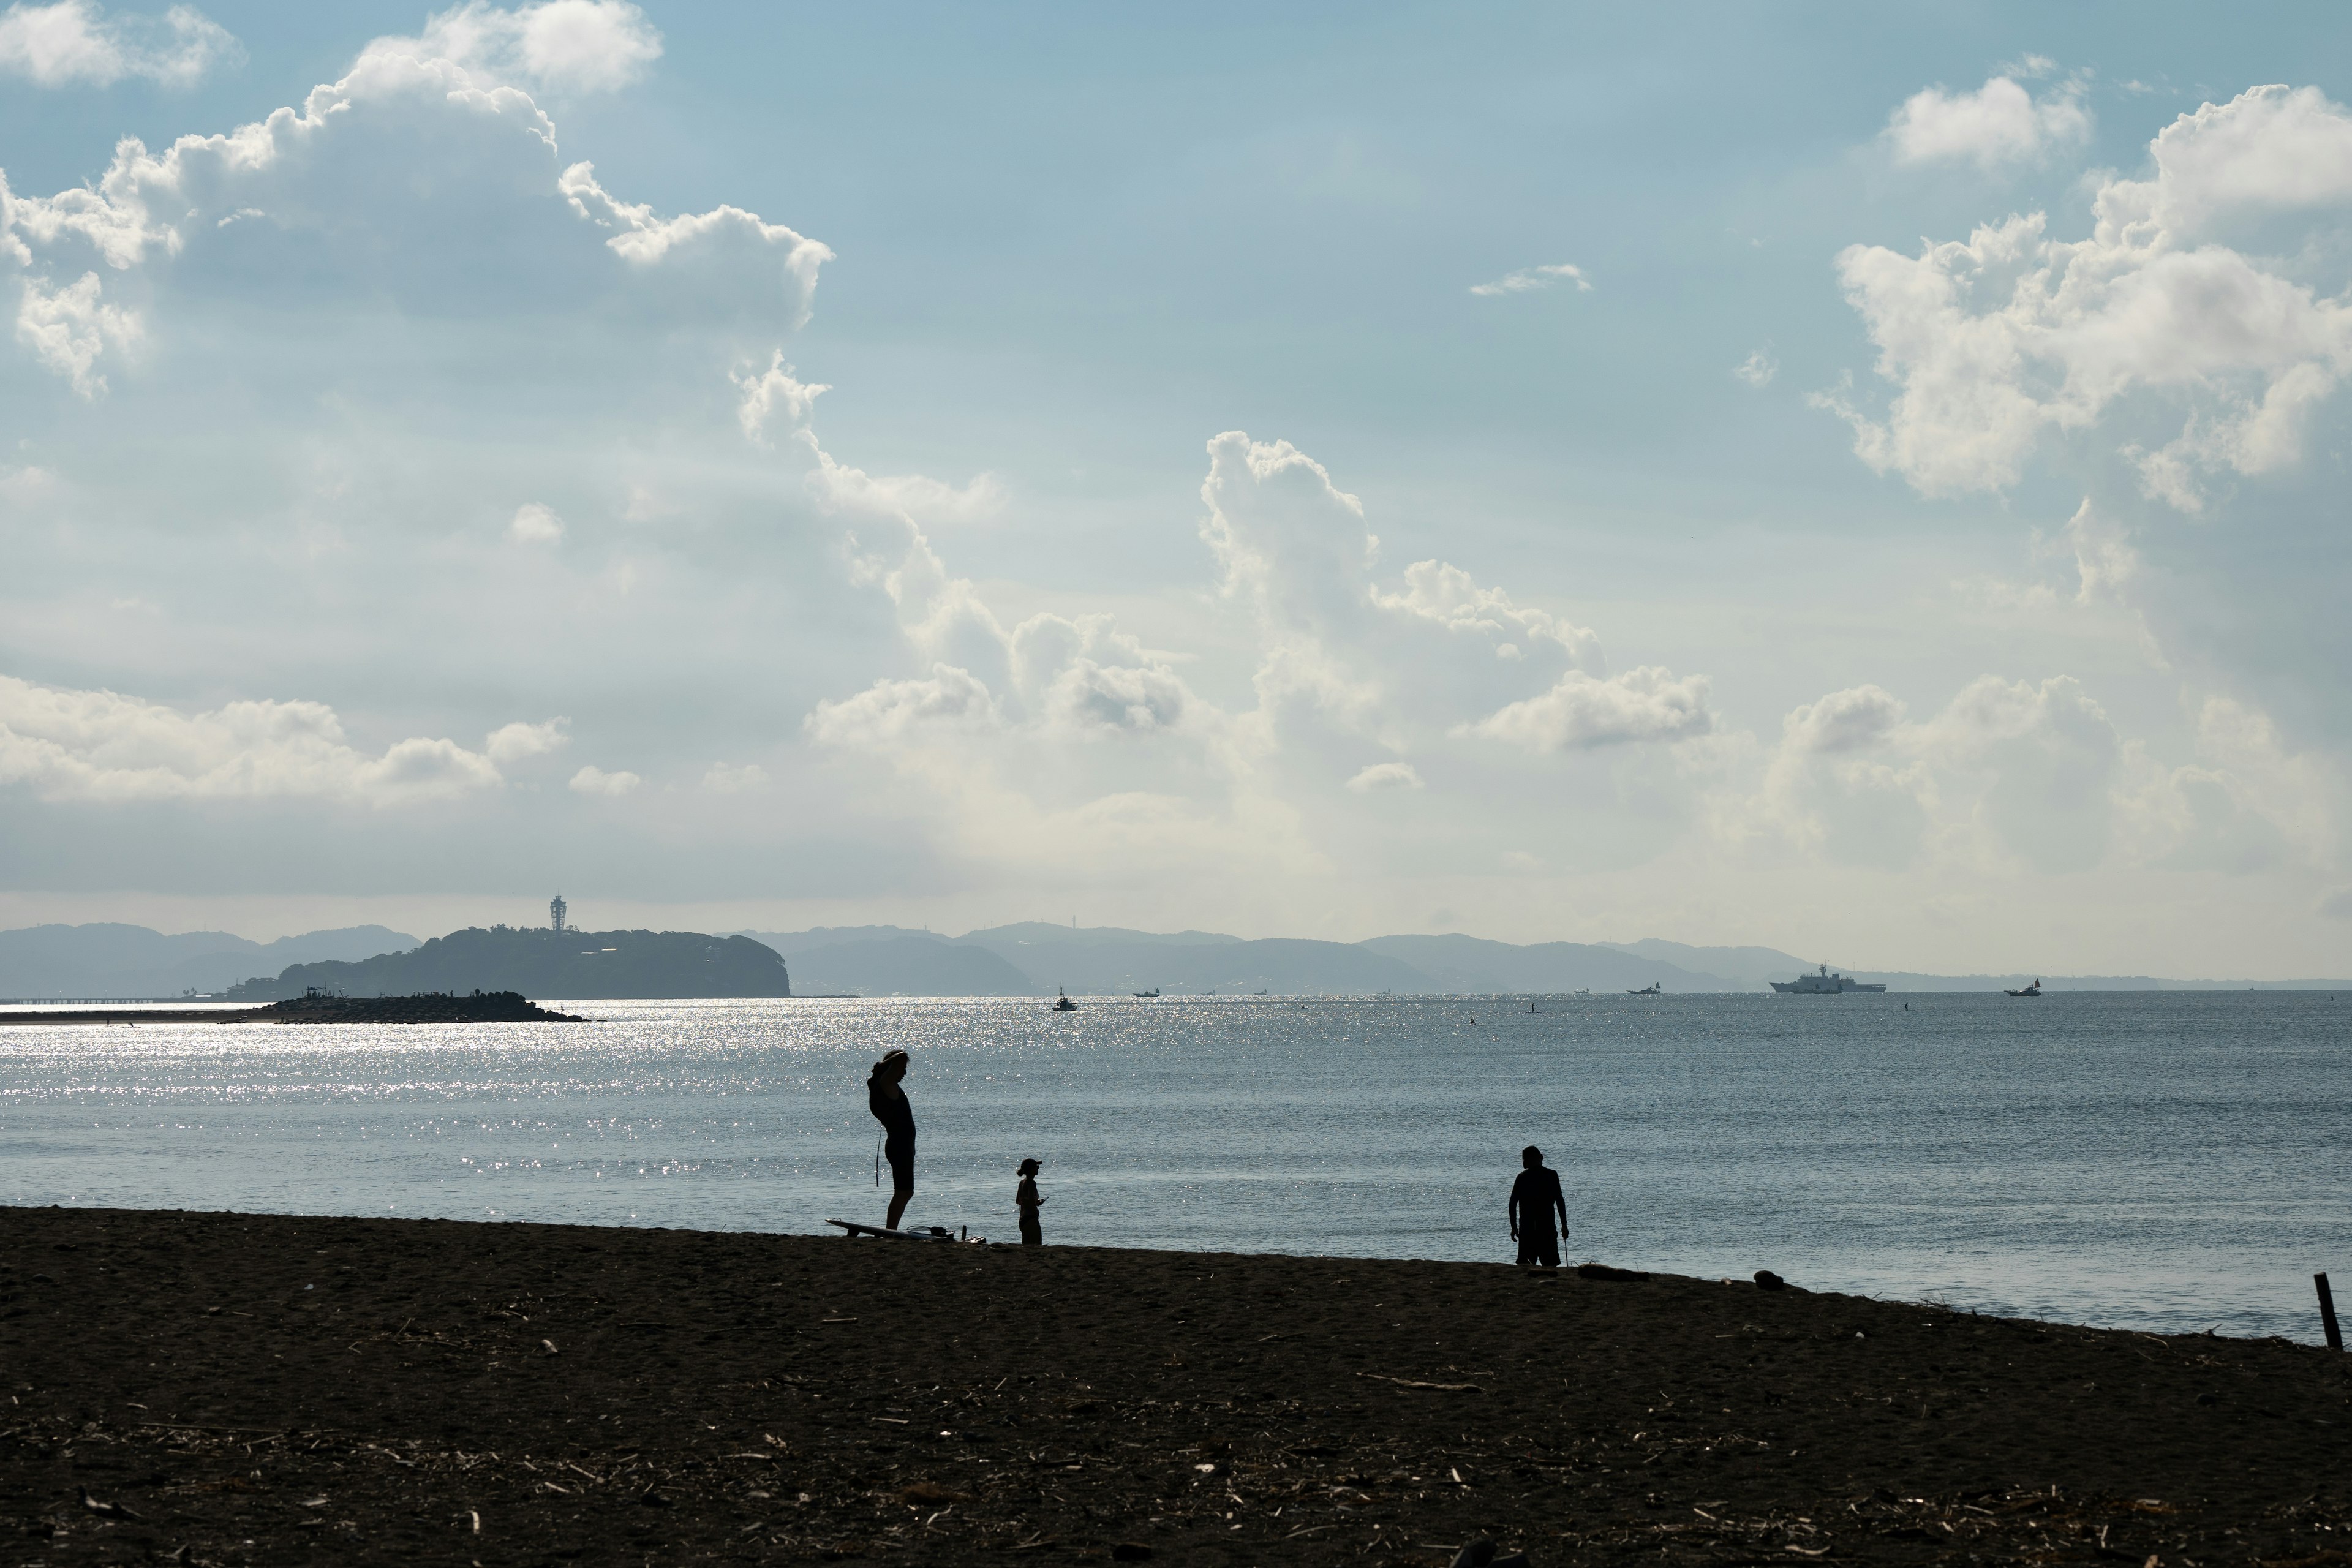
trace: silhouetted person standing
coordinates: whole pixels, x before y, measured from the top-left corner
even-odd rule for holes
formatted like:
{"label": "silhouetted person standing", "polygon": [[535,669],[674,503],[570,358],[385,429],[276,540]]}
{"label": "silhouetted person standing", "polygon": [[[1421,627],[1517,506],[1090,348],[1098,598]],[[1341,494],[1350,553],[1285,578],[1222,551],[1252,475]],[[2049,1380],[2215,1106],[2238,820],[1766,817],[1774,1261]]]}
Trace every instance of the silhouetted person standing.
{"label": "silhouetted person standing", "polygon": [[[1531,1144],[1523,1151],[1523,1170],[1514,1183],[1507,1207],[1512,1238],[1518,1244],[1517,1264],[1523,1268],[1533,1265],[1557,1268],[1559,1265],[1559,1241],[1569,1234],[1568,1218],[1558,1173],[1543,1164],[1542,1152]],[[1555,1213],[1559,1223],[1557,1237],[1552,1226]]]}
{"label": "silhouetted person standing", "polygon": [[1038,1192],[1034,1178],[1041,1166],[1035,1158],[1023,1160],[1018,1168],[1020,1178],[1016,1191],[1016,1204],[1019,1213],[1019,1226],[1022,1244],[1025,1246],[1042,1246],[1042,1235],[1038,1210],[1046,1198]]}
{"label": "silhouetted person standing", "polygon": [[887,1209],[887,1228],[897,1230],[913,1194],[916,1128],[909,1102],[901,1086],[910,1063],[907,1053],[900,1049],[888,1052],[873,1068],[868,1079],[869,1110],[885,1131],[884,1152],[893,1175],[893,1195]]}

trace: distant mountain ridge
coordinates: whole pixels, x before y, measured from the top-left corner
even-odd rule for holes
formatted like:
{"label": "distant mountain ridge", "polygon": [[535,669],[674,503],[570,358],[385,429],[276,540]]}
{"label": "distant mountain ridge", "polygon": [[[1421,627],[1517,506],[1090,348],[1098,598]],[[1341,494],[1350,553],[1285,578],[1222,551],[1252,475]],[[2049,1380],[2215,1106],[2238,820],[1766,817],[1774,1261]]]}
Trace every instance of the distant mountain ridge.
{"label": "distant mountain ridge", "polygon": [[418,944],[414,936],[374,925],[313,931],[262,943],[223,931],[197,931],[169,935],[143,927],[116,922],[80,925],[49,924],[0,931],[0,996],[32,999],[81,997],[176,997],[189,991],[213,994],[256,974],[275,974],[289,964],[318,961],[362,959]]}
{"label": "distant mountain ridge", "polygon": [[[261,943],[217,931],[169,935],[131,924],[43,925],[0,932],[0,997],[47,999],[221,994],[256,976],[264,983],[240,993],[264,998],[299,994],[305,984],[377,994],[418,990],[523,989],[542,996],[857,994],[953,996],[1049,995],[1060,985],[1076,994],[1538,994],[1632,991],[1657,983],[1665,993],[1758,991],[1814,967],[1791,954],[1762,946],[1701,946],[1650,938],[1629,943],[1510,943],[1457,934],[1388,935],[1353,943],[1282,938],[1253,940],[1193,930],[1170,933],[1026,921],[954,935],[897,926],[821,927],[795,932],[736,932],[770,953],[712,968],[699,949],[656,959],[638,939],[659,937],[723,943],[729,936],[650,932],[561,933],[532,928],[491,928],[523,937],[503,951],[528,968],[472,963],[436,968],[442,960],[374,963],[429,946],[443,955],[464,931],[428,943],[378,925],[315,931]],[[2352,980],[2243,981],[2021,973],[1957,975],[1847,969],[1853,976],[1902,992],[2009,990],[2040,977],[2051,990],[2352,989]],[[629,938],[630,964],[608,963],[602,950]],[[723,970],[735,990],[691,990]],[[653,965],[637,980],[625,977],[639,954]],[[613,991],[614,983],[653,988]]]}
{"label": "distant mountain ridge", "polygon": [[[1164,994],[1425,994],[1456,993],[1565,993],[1580,988],[1633,990],[1656,982],[1670,992],[1749,989],[1721,976],[1600,946],[1561,942],[1521,946],[1455,935],[1385,937],[1356,943],[1291,938],[1247,939],[1195,931],[1161,934],[1113,927],[1073,928],[1041,922],[1022,922],[951,936],[896,927],[821,928],[797,932],[743,932],[789,956],[803,994],[839,990],[865,994],[1050,995],[1060,986],[1078,994],[1129,994],[1158,989]],[[959,953],[986,953],[996,963],[986,966]]]}
{"label": "distant mountain ridge", "polygon": [[[803,994],[846,992],[873,995],[1051,995],[1058,986],[1078,994],[1129,994],[1159,988],[1165,994],[1562,994],[1577,991],[1629,992],[1657,984],[1666,994],[1759,992],[1815,968],[1814,963],[1767,946],[1696,946],[1653,938],[1628,943],[1511,943],[1456,934],[1381,936],[1351,944],[1304,939],[1246,939],[1195,930],[1164,934],[1115,927],[1072,927],[1033,921],[973,931],[961,936],[892,926],[819,928],[795,932],[743,932],[789,956]],[[1898,992],[2015,989],[2038,977],[2053,990],[2245,989],[2247,982],[2043,974],[1954,975],[1844,969],[1845,973]],[[2273,982],[2260,988],[2352,988],[2352,981]],[[961,955],[974,952],[993,955],[1001,968]]]}

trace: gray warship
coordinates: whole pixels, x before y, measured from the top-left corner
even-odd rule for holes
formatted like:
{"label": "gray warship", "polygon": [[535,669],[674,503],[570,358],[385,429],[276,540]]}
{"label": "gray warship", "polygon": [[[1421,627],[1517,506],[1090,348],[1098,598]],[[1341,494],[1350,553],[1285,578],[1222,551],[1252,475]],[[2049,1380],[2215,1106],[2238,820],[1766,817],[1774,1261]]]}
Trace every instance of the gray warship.
{"label": "gray warship", "polygon": [[1816,973],[1801,975],[1792,982],[1768,982],[1775,992],[1784,994],[1830,994],[1848,993],[1884,994],[1887,988],[1884,984],[1864,983],[1839,973],[1832,973],[1823,963]]}

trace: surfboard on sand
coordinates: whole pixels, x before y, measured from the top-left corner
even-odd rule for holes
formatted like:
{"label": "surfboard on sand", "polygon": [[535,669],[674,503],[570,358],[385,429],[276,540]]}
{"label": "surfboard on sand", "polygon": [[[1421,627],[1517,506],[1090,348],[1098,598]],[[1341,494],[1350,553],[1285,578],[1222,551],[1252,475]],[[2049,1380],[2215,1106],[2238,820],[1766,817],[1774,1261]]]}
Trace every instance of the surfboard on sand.
{"label": "surfboard on sand", "polygon": [[866,1236],[886,1238],[936,1242],[955,1242],[958,1238],[956,1234],[942,1227],[933,1226],[923,1229],[895,1229],[875,1226],[832,1217],[825,1223],[839,1227],[851,1237]]}

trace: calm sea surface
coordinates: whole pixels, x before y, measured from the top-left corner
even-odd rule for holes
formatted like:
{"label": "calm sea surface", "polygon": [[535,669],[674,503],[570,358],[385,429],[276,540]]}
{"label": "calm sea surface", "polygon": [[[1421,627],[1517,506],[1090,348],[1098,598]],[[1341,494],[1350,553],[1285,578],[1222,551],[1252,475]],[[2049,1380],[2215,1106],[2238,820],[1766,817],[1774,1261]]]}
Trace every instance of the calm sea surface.
{"label": "calm sea surface", "polygon": [[920,1134],[915,1222],[1011,1237],[1015,1161],[1043,1158],[1049,1243],[1509,1260],[1503,1206],[1522,1144],[1538,1142],[1563,1173],[1574,1228],[1569,1256],[1712,1277],[1771,1268],[1801,1284],[2095,1323],[2318,1339],[2311,1273],[2332,1268],[2352,1311],[2352,996],[2263,993],[1795,997],[1756,995],[1454,1000],[1108,999],[1057,1016],[1037,1002],[760,1001],[573,1004],[593,1025],[353,1028],[175,1025],[0,1030],[0,1201],[816,1232],[829,1215],[880,1221],[865,1068],[888,1046],[908,1048]]}

